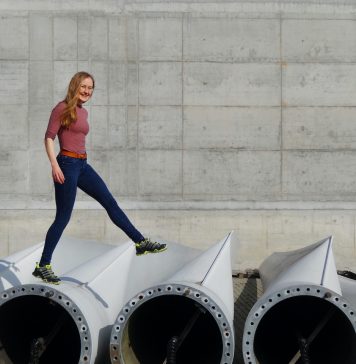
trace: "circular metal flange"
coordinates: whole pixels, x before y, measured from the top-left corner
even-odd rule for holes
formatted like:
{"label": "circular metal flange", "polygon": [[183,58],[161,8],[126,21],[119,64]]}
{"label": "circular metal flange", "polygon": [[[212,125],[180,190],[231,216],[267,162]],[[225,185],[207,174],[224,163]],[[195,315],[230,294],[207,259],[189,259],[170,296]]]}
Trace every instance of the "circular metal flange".
{"label": "circular metal flange", "polygon": [[257,329],[260,322],[264,316],[273,306],[289,298],[303,296],[309,296],[322,299],[336,306],[347,317],[356,332],[356,312],[344,298],[338,294],[321,286],[309,285],[295,285],[275,292],[266,297],[262,300],[257,301],[251,310],[246,320],[244,330],[242,347],[243,351],[243,359],[246,364],[259,364],[254,352],[254,340]]}
{"label": "circular metal flange", "polygon": [[111,362],[114,364],[125,364],[125,360],[122,355],[121,346],[122,339],[125,327],[128,322],[131,315],[137,308],[146,302],[154,298],[161,296],[173,295],[186,297],[199,303],[215,320],[219,328],[223,344],[222,349],[223,352],[220,364],[232,364],[234,353],[234,332],[227,318],[218,305],[209,297],[202,290],[182,284],[164,284],[152,287],[138,294],[129,301],[127,303],[120,312],[113,326],[110,342],[110,350]]}
{"label": "circular metal flange", "polygon": [[3,291],[0,296],[0,307],[4,304],[16,298],[23,296],[40,296],[51,300],[59,304],[62,308],[66,310],[73,320],[77,328],[80,337],[81,345],[80,357],[79,364],[88,364],[90,361],[92,345],[91,344],[91,337],[88,324],[83,314],[76,304],[67,296],[55,289],[46,285],[30,284],[26,284],[24,285],[16,286]]}

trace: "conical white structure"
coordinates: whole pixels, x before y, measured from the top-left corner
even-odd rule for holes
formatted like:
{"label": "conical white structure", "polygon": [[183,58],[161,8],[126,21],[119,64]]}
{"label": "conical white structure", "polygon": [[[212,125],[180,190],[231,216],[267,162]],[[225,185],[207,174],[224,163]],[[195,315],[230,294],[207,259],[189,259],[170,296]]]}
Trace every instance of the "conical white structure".
{"label": "conical white structure", "polygon": [[163,277],[159,283],[134,295],[126,304],[119,314],[112,330],[110,347],[112,363],[128,364],[179,363],[230,364],[233,360],[234,351],[233,310],[234,301],[233,296],[231,262],[230,253],[231,233],[227,237],[201,254],[169,277]]}
{"label": "conical white structure", "polygon": [[356,323],[354,311],[350,307],[350,303],[343,297],[332,251],[332,237],[328,237],[320,242],[299,250],[283,253],[274,253],[263,262],[260,268],[261,278],[265,292],[252,308],[246,320],[243,339],[243,355],[245,363],[252,364],[284,363],[289,364],[303,363],[342,364],[352,364],[356,362]]}
{"label": "conical white structure", "polygon": [[10,256],[0,261],[0,339],[3,351],[15,363],[34,363],[39,351],[42,363],[60,364],[91,363],[103,364],[109,362],[109,344],[111,328],[121,308],[134,293],[167,278],[197,256],[199,251],[169,242],[167,252],[136,257],[134,243],[128,242],[115,246],[92,241],[62,238],[53,257],[53,267],[62,280],[60,285],[52,285],[44,283],[30,275],[42,251],[43,243]]}

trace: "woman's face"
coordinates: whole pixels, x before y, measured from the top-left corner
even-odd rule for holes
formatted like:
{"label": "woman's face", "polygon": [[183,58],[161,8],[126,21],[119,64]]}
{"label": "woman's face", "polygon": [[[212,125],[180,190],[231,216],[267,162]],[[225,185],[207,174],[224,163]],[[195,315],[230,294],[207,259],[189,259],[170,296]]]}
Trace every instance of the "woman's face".
{"label": "woman's face", "polygon": [[93,91],[93,80],[89,77],[87,78],[85,78],[81,83],[78,92],[78,103],[81,104],[86,102],[91,98]]}

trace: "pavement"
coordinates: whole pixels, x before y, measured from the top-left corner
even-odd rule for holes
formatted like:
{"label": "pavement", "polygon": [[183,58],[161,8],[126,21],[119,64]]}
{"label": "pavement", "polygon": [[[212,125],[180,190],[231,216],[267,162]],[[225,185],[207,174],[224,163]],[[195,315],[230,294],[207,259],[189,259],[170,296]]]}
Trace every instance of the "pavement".
{"label": "pavement", "polygon": [[235,307],[234,316],[235,340],[235,352],[233,364],[244,364],[242,353],[242,340],[245,321],[252,307],[257,300],[263,293],[261,280],[256,278],[233,278],[234,298],[234,309]]}

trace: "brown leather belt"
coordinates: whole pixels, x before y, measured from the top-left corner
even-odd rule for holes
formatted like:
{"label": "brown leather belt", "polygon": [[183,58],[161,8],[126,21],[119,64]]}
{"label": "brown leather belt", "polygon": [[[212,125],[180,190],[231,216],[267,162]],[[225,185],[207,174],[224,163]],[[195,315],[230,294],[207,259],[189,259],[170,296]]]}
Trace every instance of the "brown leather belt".
{"label": "brown leather belt", "polygon": [[59,154],[61,155],[68,156],[74,158],[83,159],[87,159],[87,155],[86,153],[80,154],[73,152],[65,150],[61,150]]}

